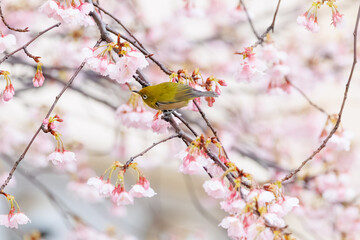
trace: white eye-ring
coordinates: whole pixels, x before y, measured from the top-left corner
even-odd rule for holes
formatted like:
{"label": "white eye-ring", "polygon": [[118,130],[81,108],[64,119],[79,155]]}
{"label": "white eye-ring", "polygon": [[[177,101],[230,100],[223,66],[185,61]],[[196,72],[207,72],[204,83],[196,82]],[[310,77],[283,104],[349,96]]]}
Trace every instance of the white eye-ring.
{"label": "white eye-ring", "polygon": [[147,99],[147,95],[143,95],[142,97],[144,100]]}

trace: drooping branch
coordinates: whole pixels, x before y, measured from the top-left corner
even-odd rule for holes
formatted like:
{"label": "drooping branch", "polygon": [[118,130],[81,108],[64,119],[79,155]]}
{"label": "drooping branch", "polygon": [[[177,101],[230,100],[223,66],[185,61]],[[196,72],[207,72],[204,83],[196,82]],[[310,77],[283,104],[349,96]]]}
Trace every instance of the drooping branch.
{"label": "drooping branch", "polygon": [[306,159],[302,162],[300,166],[287,175],[281,180],[282,182],[286,181],[290,179],[294,176],[311,160],[323,149],[324,149],[327,143],[335,133],[340,125],[343,111],[344,109],[348,94],[356,63],[357,63],[357,38],[358,28],[360,16],[360,3],[359,6],[356,21],[354,30],[353,34],[354,38],[353,43],[353,60],[352,65],[348,79],[345,88],[343,98],[340,109],[339,111],[337,120],[333,128],[329,134],[323,141],[319,147]]}

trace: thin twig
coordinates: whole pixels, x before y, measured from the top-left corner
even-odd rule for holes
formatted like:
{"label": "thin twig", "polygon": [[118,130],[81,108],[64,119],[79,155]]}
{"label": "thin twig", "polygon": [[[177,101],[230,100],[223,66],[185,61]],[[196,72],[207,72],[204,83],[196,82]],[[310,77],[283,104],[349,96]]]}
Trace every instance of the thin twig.
{"label": "thin twig", "polygon": [[158,145],[174,138],[178,138],[179,136],[180,135],[176,134],[174,135],[173,135],[169,137],[155,143],[154,143],[149,147],[145,149],[145,150],[138,154],[132,157],[128,160],[124,166],[124,169],[126,169],[129,165],[130,164],[137,158],[144,155],[146,153],[153,148]]}
{"label": "thin twig", "polygon": [[99,4],[93,3],[93,5],[110,17],[115,21],[130,35],[139,45],[139,46],[145,50],[146,50],[145,48],[139,40],[124,26],[120,20],[115,17],[110,13],[98,5]]}
{"label": "thin twig", "polygon": [[0,64],[4,62],[6,60],[11,56],[20,51],[21,50],[25,49],[27,47],[39,37],[45,33],[49,31],[54,28],[58,27],[62,24],[60,23],[58,23],[48,28],[43,31],[39,32],[37,35],[24,45],[12,52],[6,55],[0,60]]}
{"label": "thin twig", "polygon": [[252,20],[244,3],[243,0],[240,0],[240,4],[243,8],[245,12],[247,19],[252,30],[257,39],[260,40],[260,36],[259,35],[255,29],[254,25],[253,24]]}
{"label": "thin twig", "polygon": [[279,11],[279,7],[280,7],[281,0],[278,0],[278,3],[274,14],[273,19],[271,26],[272,32],[274,32],[275,27],[275,23],[278,11]]}
{"label": "thin twig", "polygon": [[[22,168],[18,168],[17,171],[19,173],[32,183],[35,186],[41,190],[47,197],[54,206],[55,209],[64,217],[71,226],[71,221],[69,221],[68,217],[74,217],[75,215],[68,210],[70,209],[66,209],[65,204],[61,203],[60,204],[59,198],[54,195],[46,186],[33,175],[30,173],[21,169]],[[10,165],[11,165],[15,162],[11,160],[10,156],[2,154],[3,159]]]}
{"label": "thin twig", "polygon": [[19,29],[11,27],[6,21],[2,11],[1,2],[0,0],[0,15],[3,22],[6,27],[11,30],[19,32],[28,32],[29,30],[27,26],[25,29]]}
{"label": "thin twig", "polygon": [[[0,192],[3,191],[11,179],[16,169],[19,164],[24,158],[27,152],[30,148],[32,144],[43,127],[42,123],[41,125],[37,130],[33,136],[23,152],[17,161],[15,162],[13,167],[9,173],[8,177],[7,178],[0,188]],[[52,112],[56,105],[58,101],[66,90],[67,90],[86,63],[86,61],[83,61],[79,67],[77,69],[66,85],[65,85],[61,91],[56,97],[45,118],[48,118]],[[102,40],[100,40],[102,39],[98,40],[94,47],[98,46]]]}
{"label": "thin twig", "polygon": [[299,167],[286,176],[281,180],[282,182],[286,181],[290,179],[295,175],[315,156],[325,147],[327,143],[337,130],[341,122],[342,115],[343,111],[346,101],[350,85],[357,60],[356,52],[357,50],[357,38],[358,28],[360,16],[360,5],[359,3],[359,7],[356,20],[355,28],[353,34],[354,38],[353,49],[353,61],[351,69],[348,80],[345,87],[344,95],[340,109],[338,114],[338,118],[332,130],[329,134],[323,141],[321,145],[306,159],[303,161]]}
{"label": "thin twig", "polygon": [[183,117],[179,114],[175,112],[172,112],[173,115],[177,118],[191,131],[196,138],[199,135],[196,132],[184,118],[181,118]]}
{"label": "thin twig", "polygon": [[278,0],[278,3],[275,11],[274,14],[272,22],[270,25],[260,37],[261,38],[257,40],[259,41],[256,41],[254,45],[250,46],[254,48],[263,43],[265,38],[270,31],[274,32],[274,28],[276,20],[277,14],[278,13],[281,1],[282,0]]}
{"label": "thin twig", "polygon": [[27,49],[25,46],[23,49],[26,55],[31,58],[36,62],[38,62],[41,57],[32,55]]}
{"label": "thin twig", "polygon": [[319,111],[327,115],[328,116],[330,116],[330,114],[328,113],[322,108],[317,105],[312,101],[309,98],[300,88],[293,84],[293,82],[289,80],[289,79],[286,75],[285,77],[285,81],[287,82],[298,92],[306,99],[308,103]]}
{"label": "thin twig", "polygon": [[220,143],[223,151],[227,159],[229,159],[229,157],[224,147],[223,146],[223,145],[217,134],[217,132],[213,127],[207,118],[205,114],[202,110],[198,104],[194,99],[193,101],[194,105],[195,105],[199,112],[202,117],[206,123],[207,125],[210,129],[219,143]]}

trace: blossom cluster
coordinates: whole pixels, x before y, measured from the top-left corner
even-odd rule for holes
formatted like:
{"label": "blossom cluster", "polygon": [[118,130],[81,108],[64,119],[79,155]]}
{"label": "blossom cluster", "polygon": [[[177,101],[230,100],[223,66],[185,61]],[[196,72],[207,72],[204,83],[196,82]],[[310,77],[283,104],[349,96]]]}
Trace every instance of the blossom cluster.
{"label": "blossom cluster", "polygon": [[2,225],[8,228],[18,228],[18,225],[22,225],[31,222],[29,218],[23,213],[20,210],[20,208],[15,199],[12,195],[1,192],[1,194],[5,196],[10,203],[11,207],[9,212],[7,215],[1,214],[0,217],[0,225]]}
{"label": "blossom cluster", "polygon": [[283,194],[280,184],[269,184],[262,188],[256,187],[249,190],[243,188],[231,186],[227,187],[222,178],[214,178],[205,182],[203,186],[208,195],[214,198],[223,200],[220,203],[221,208],[230,215],[223,219],[219,225],[227,229],[229,238],[236,239],[293,239],[289,234],[285,232],[287,226],[283,218],[285,216],[296,207],[298,206],[299,202],[297,198],[286,196]]}
{"label": "blossom cluster", "polygon": [[144,55],[136,49],[132,47],[128,42],[120,42],[119,38],[117,43],[109,43],[103,46],[92,48],[85,48],[83,52],[86,58],[86,62],[89,67],[94,71],[99,73],[104,76],[108,76],[116,81],[121,84],[131,81],[134,75],[136,75],[136,70],[145,68],[149,64],[146,60]]}
{"label": "blossom cluster", "polygon": [[63,122],[63,119],[60,118],[60,116],[56,115],[53,117],[47,118],[43,120],[43,127],[47,127],[44,131],[50,132],[55,138],[57,145],[54,152],[52,153],[48,156],[48,160],[50,161],[56,166],[60,169],[72,172],[76,170],[76,158],[75,153],[66,150],[62,141],[60,137],[62,135],[57,131],[55,130],[56,128],[55,122]]}
{"label": "blossom cluster", "polygon": [[247,47],[241,52],[235,53],[244,57],[240,61],[240,66],[235,76],[238,81],[253,82],[261,79],[261,82],[265,82],[267,85],[267,92],[279,91],[288,93],[290,90],[290,85],[287,76],[290,72],[290,68],[286,64],[287,59],[287,55],[285,52],[277,50],[269,37],[268,38],[265,44],[259,49],[259,53],[255,54],[252,47]]}
{"label": "blossom cluster", "polygon": [[215,138],[209,138],[205,139],[204,135],[200,135],[187,147],[185,151],[180,152],[177,156],[182,159],[182,163],[179,168],[179,171],[185,174],[198,174],[203,173],[205,168],[207,172],[213,175],[218,175],[222,173],[222,171],[219,166],[215,164],[213,160],[209,158],[208,154],[206,152],[207,147],[212,143],[218,148],[219,152],[218,156],[219,160],[223,162],[223,163],[227,163],[227,159],[224,155],[221,144],[217,142]]}
{"label": "blossom cluster", "polygon": [[[122,165],[120,162],[116,161],[110,167],[107,171],[105,171],[104,175],[100,177],[92,177],[88,179],[87,184],[94,187],[98,193],[100,197],[110,198],[113,204],[118,207],[133,204],[134,202],[134,198],[152,197],[156,194],[150,186],[149,182],[144,176],[138,168],[136,163],[131,163],[128,165]],[[124,177],[126,170],[129,167],[133,169],[138,173],[138,180],[136,184],[128,191],[125,190],[125,181]],[[115,170],[118,170],[117,176],[115,184],[111,183],[111,179],[113,174]],[[107,173],[109,171],[109,176],[106,181],[103,176]]]}
{"label": "blossom cluster", "polygon": [[335,27],[340,27],[343,21],[343,14],[340,14],[340,13],[336,4],[335,3],[336,0],[332,0],[320,1],[317,0],[312,3],[312,5],[309,10],[305,12],[305,13],[297,18],[297,23],[302,26],[303,26],[308,30],[315,33],[319,32],[320,28],[318,22],[318,9],[320,9],[320,7],[326,3],[331,9],[332,13],[332,20],[331,24]]}
{"label": "blossom cluster", "polygon": [[58,0],[48,0],[40,7],[40,11],[44,13],[48,16],[58,21],[64,22],[69,25],[80,25],[85,26],[92,25],[95,23],[90,16],[88,16],[91,11],[95,11],[93,5],[85,2],[81,0],[64,1]]}

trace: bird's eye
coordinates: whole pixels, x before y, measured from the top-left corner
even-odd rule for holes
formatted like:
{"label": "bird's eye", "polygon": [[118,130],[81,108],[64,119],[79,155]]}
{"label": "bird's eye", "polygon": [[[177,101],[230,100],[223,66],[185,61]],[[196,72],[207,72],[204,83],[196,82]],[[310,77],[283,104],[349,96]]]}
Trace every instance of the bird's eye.
{"label": "bird's eye", "polygon": [[147,95],[144,95],[142,96],[144,100],[147,99]]}

